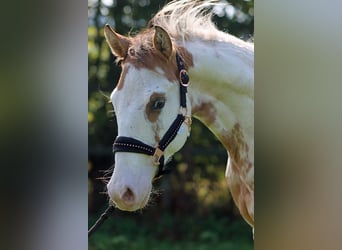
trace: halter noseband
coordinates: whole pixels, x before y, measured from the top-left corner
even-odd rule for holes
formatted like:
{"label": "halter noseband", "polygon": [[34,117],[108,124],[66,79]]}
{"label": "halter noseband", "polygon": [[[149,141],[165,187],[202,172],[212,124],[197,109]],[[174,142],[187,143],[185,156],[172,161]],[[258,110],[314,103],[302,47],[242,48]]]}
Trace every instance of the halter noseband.
{"label": "halter noseband", "polygon": [[158,166],[158,171],[154,179],[161,177],[164,174],[170,171],[164,169],[164,152],[168,145],[173,141],[177,134],[183,122],[190,128],[191,124],[191,117],[187,115],[187,111],[186,98],[187,88],[189,84],[189,77],[185,69],[184,62],[177,52],[176,54],[176,58],[179,75],[180,103],[180,108],[179,112],[177,116],[169,128],[161,139],[155,147],[150,146],[144,143],[139,140],[129,137],[122,136],[118,136],[115,140],[113,146],[113,150],[114,154],[117,152],[128,152],[144,154],[152,156],[152,160],[154,165]]}

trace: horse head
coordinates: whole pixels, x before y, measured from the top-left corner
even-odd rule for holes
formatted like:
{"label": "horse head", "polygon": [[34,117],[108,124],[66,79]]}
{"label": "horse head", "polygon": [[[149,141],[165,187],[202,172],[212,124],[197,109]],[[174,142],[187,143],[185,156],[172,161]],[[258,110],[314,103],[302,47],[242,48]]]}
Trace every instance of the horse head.
{"label": "horse head", "polygon": [[[113,54],[121,61],[122,71],[119,81],[111,96],[111,100],[116,116],[118,128],[118,137],[114,144],[115,160],[115,166],[113,174],[107,186],[109,197],[120,210],[134,211],[143,208],[148,202],[152,188],[152,182],[158,171],[158,165],[163,164],[184,145],[189,134],[189,118],[191,114],[190,104],[183,108],[180,104],[181,95],[180,86],[182,82],[179,77],[187,76],[185,70],[180,68],[179,64],[184,65],[183,61],[175,58],[181,54],[184,58],[184,52],[177,48],[167,32],[162,28],[157,26],[149,29],[133,37],[122,36],[115,31],[107,24],[104,31],[106,40]],[[164,147],[159,146],[169,132],[172,136]],[[181,120],[175,126],[174,123],[179,116]],[[146,147],[143,152],[139,152],[139,147]],[[184,94],[185,99],[189,104],[188,96]],[[177,127],[170,131],[171,126]]]}

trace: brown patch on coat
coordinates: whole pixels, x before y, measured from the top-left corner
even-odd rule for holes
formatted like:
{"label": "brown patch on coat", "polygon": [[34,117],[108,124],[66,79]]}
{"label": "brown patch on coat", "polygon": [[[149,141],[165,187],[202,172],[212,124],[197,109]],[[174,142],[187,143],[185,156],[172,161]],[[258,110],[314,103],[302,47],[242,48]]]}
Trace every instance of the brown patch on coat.
{"label": "brown patch on coat", "polygon": [[237,164],[241,165],[242,161],[243,161],[247,160],[243,158],[248,158],[247,156],[249,148],[245,140],[243,132],[239,123],[236,123],[233,128],[229,133],[223,133],[221,136],[221,140],[223,144],[228,151],[230,156]]}
{"label": "brown patch on coat", "polygon": [[228,184],[230,188],[231,193],[235,203],[238,207],[240,212],[243,217],[249,224],[253,226],[254,224],[254,179],[250,179],[250,171],[253,171],[253,165],[250,161],[248,155],[249,148],[244,137],[243,131],[240,124],[236,123],[233,128],[229,133],[225,132],[220,135],[220,139],[228,151],[229,152],[230,162],[229,166],[230,170],[228,178]]}
{"label": "brown patch on coat", "polygon": [[[193,66],[193,58],[191,54],[188,50],[181,46],[177,46],[173,43],[172,53],[169,59],[164,56],[164,54],[154,47],[153,43],[154,33],[156,31],[152,28],[139,33],[136,37],[130,38],[131,42],[131,46],[128,50],[129,52],[124,60],[124,62],[130,63],[137,68],[146,68],[152,71],[159,73],[156,69],[159,68],[163,71],[165,77],[170,81],[178,81],[178,70],[176,60],[176,50],[184,61],[185,66],[186,70]],[[130,52],[134,51],[134,53]]]}
{"label": "brown patch on coat", "polygon": [[124,79],[128,71],[128,67],[124,67],[123,65],[122,70],[117,86],[116,85],[117,90],[121,90],[124,84]]}
{"label": "brown patch on coat", "polygon": [[155,141],[158,143],[160,141],[160,137],[157,131],[155,133]]}
{"label": "brown patch on coat", "polygon": [[[254,214],[253,210],[254,204],[254,184],[253,187],[253,192],[250,192],[249,188],[247,188],[246,184],[239,181],[238,180],[235,184],[233,181],[229,183],[229,187],[234,201],[237,206],[239,209],[240,213],[245,220],[252,226],[254,225]],[[235,176],[236,179],[239,179],[239,176]]]}
{"label": "brown patch on coat", "polygon": [[152,106],[153,104],[156,100],[164,98],[165,100],[165,94],[161,93],[153,93],[150,97],[150,99],[146,106],[145,111],[146,115],[148,120],[153,123],[156,122],[160,114],[161,110],[152,110]]}
{"label": "brown patch on coat", "polygon": [[197,117],[204,123],[208,126],[215,122],[216,118],[216,114],[217,112],[213,104],[209,102],[203,102],[198,105],[193,107],[192,110],[192,114]]}

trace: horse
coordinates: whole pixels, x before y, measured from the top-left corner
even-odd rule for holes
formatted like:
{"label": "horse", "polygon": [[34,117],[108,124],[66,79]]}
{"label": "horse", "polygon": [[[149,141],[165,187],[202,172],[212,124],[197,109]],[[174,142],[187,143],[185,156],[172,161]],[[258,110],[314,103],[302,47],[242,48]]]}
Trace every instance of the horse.
{"label": "horse", "polygon": [[110,96],[117,119],[118,135],[114,143],[115,168],[107,186],[109,198],[119,210],[135,211],[146,206],[151,193],[153,180],[165,173],[163,166],[173,154],[182,148],[190,134],[191,117],[197,118],[215,135],[229,153],[225,175],[232,197],[242,216],[249,225],[254,228],[254,46],[252,42],[246,42],[227,33],[218,30],[211,20],[213,13],[207,8],[219,5],[212,1],[186,1],[172,1],[161,9],[151,20],[146,29],[132,37],[119,34],[106,23],[104,30],[104,35],[111,51],[121,63],[122,70],[119,81]]}

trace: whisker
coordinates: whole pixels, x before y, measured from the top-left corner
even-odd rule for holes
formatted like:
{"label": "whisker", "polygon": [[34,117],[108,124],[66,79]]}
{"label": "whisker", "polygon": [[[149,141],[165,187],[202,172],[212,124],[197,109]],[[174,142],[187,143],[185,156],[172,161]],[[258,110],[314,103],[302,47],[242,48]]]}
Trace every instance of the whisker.
{"label": "whisker", "polygon": [[[114,163],[112,166],[105,170],[99,170],[99,171],[102,175],[102,176],[95,178],[95,179],[100,181],[105,184],[105,187],[109,182],[111,177],[114,169]],[[106,192],[107,194],[107,191]]]}
{"label": "whisker", "polygon": [[163,191],[164,190],[160,189],[152,188],[149,200],[145,207],[141,209],[141,210],[157,205],[157,201],[156,203],[157,198],[161,196]]}
{"label": "whisker", "polygon": [[102,94],[105,98],[106,96],[106,100],[107,98],[109,102],[111,102],[110,95],[109,95],[100,89],[100,86],[98,90],[100,94]]}

